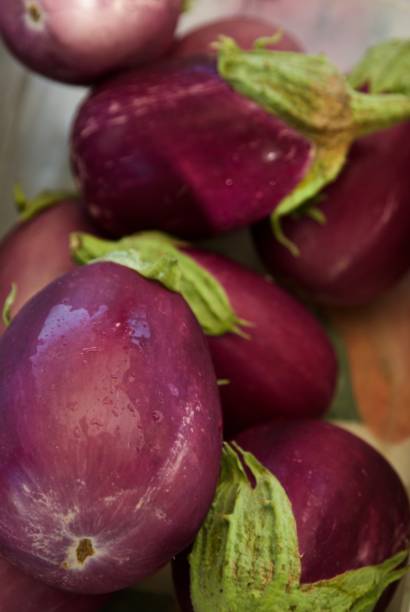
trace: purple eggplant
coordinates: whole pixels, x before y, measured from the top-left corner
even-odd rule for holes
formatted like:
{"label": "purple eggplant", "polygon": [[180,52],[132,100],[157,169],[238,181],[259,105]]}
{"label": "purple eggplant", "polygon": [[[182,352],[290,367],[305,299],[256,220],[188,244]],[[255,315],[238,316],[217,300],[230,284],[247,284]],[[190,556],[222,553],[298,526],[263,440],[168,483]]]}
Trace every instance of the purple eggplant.
{"label": "purple eggplant", "polygon": [[[284,513],[273,520],[277,530],[280,523],[289,529],[288,535],[296,529],[296,549],[300,553],[296,560],[296,570],[300,575],[300,586],[293,584],[295,576],[287,576],[274,597],[283,603],[291,592],[301,607],[278,607],[277,609],[313,610],[326,609],[351,610],[348,597],[337,607],[334,599],[329,602],[334,607],[303,607],[302,602],[314,592],[331,585],[347,585],[346,593],[356,603],[366,592],[361,590],[370,576],[350,585],[345,573],[382,564],[393,558],[391,580],[381,579],[381,589],[377,590],[370,579],[368,606],[379,599],[384,587],[400,577],[394,567],[403,562],[410,539],[410,507],[406,492],[397,474],[382,456],[365,442],[342,429],[321,421],[294,421],[267,424],[248,430],[237,437],[237,442],[242,449],[249,452],[276,477],[288,499],[283,504],[283,493],[277,492],[278,484],[274,485],[276,504],[280,499],[282,503],[275,511]],[[241,506],[239,497],[225,529],[233,529],[231,539],[222,532],[218,528],[216,515],[213,523],[207,519],[196,554],[202,550],[209,553],[213,544],[208,540],[216,533],[220,534],[220,556],[226,555],[226,577],[233,567],[238,583],[235,587],[238,597],[245,596],[259,583],[262,597],[271,597],[270,602],[275,602],[267,587],[287,567],[289,548],[294,545],[288,540],[281,543],[282,533],[273,531],[277,544],[270,544],[269,519],[263,516],[263,504],[259,505],[259,528],[266,524],[253,548],[246,548],[254,536],[250,531],[244,540],[233,527],[240,518]],[[193,610],[189,594],[190,580],[187,559],[184,553],[174,564],[174,580],[182,609],[186,612]],[[270,574],[258,577],[247,576],[248,568],[263,567],[265,553],[281,558],[281,565]],[[256,478],[255,496],[260,488],[267,509],[269,504],[267,491],[271,490],[267,480],[260,471],[254,471],[255,463],[245,456],[245,464]],[[225,512],[229,514],[229,482],[234,476],[226,470],[214,503],[214,514],[225,498]],[[378,605],[377,610],[384,610],[390,593],[388,591]],[[213,560],[205,556],[203,568],[209,568]],[[191,566],[202,572],[195,561],[191,557]],[[249,516],[246,520],[257,521],[258,517]],[[229,555],[225,542],[231,542]],[[200,610],[207,610],[206,601]],[[227,493],[224,499],[223,482]],[[322,596],[326,601],[326,588]],[[292,513],[288,518],[286,512]]]}
{"label": "purple eggplant", "polygon": [[104,593],[123,588],[158,570],[193,539],[210,505],[218,476],[221,447],[221,415],[215,376],[205,338],[183,298],[121,265],[103,262],[79,268],[57,279],[27,302],[0,339],[0,452],[2,501],[0,511],[0,552],[4,557],[24,571],[54,587],[81,593]]}
{"label": "purple eggplant", "polygon": [[182,0],[164,0],[153,2],[142,0],[118,0],[114,2],[99,0],[91,3],[87,0],[72,0],[65,2],[58,0],[3,0],[0,15],[0,34],[11,51],[29,68],[52,79],[69,83],[90,84],[103,76],[116,70],[150,61],[160,56],[172,45],[176,24],[182,8]]}
{"label": "purple eggplant", "polygon": [[364,137],[353,146],[348,163],[337,181],[323,192],[316,206],[324,216],[323,222],[319,223],[307,215],[288,218],[283,222],[283,230],[286,236],[297,248],[299,253],[295,256],[287,247],[280,244],[275,238],[268,220],[256,226],[254,233],[255,243],[263,261],[270,272],[304,296],[317,303],[344,306],[363,304],[377,297],[399,280],[410,267],[410,176],[408,170],[410,163],[410,122]]}
{"label": "purple eggplant", "polygon": [[255,41],[262,37],[271,37],[278,33],[278,40],[272,43],[268,48],[285,51],[301,51],[302,49],[298,42],[289,34],[283,31],[272,23],[254,17],[246,16],[237,16],[217,20],[188,32],[187,34],[176,42],[173,52],[173,56],[183,57],[206,53],[216,54],[216,50],[212,48],[212,44],[222,35],[234,38],[240,46],[245,49],[251,49]]}
{"label": "purple eggplant", "polygon": [[229,383],[220,387],[224,416],[225,430],[230,434],[275,417],[296,418],[312,418],[322,416],[330,406],[337,379],[337,364],[334,351],[320,324],[304,307],[271,281],[222,256],[204,251],[192,250],[188,252],[200,266],[206,269],[223,287],[235,312],[239,318],[250,323],[243,330],[247,337],[231,333],[207,337],[217,376]]}
{"label": "purple eggplant", "polygon": [[32,578],[13,567],[4,560],[0,560],[0,609],[4,612],[74,612],[102,612],[107,596],[95,596],[79,595],[54,589]]}
{"label": "purple eggplant", "polygon": [[218,75],[214,60],[205,57],[172,60],[142,71],[128,73],[106,83],[95,91],[80,108],[72,131],[72,158],[74,170],[91,214],[96,223],[116,236],[144,229],[158,229],[189,237],[211,235],[247,225],[266,216],[279,201],[292,190],[304,175],[310,163],[312,148],[308,141],[277,119],[249,100],[234,92]]}
{"label": "purple eggplant", "polygon": [[343,74],[324,56],[311,56],[296,52],[268,50],[266,37],[258,40],[251,51],[242,50],[231,38],[223,37],[219,42],[217,61],[210,56],[173,58],[143,71],[127,73],[103,84],[81,105],[73,126],[71,145],[73,169],[92,216],[107,231],[117,235],[145,229],[157,229],[191,238],[212,235],[243,227],[272,213],[278,235],[281,217],[297,210],[339,175],[353,141],[363,135],[410,118],[410,98],[404,95],[368,95],[354,91]]}
{"label": "purple eggplant", "polygon": [[299,547],[302,559],[302,582],[309,583],[331,578],[338,574],[364,566],[377,564],[409,546],[410,540],[410,509],[406,491],[395,471],[379,453],[359,438],[329,423],[317,421],[262,425],[237,436],[238,444],[251,453],[278,478],[291,501],[297,524]]}
{"label": "purple eggplant", "polygon": [[[66,200],[55,204],[30,220],[19,224],[6,236],[0,244],[0,304],[3,305],[14,282],[17,289],[16,298],[11,309],[12,319],[23,305],[36,293],[49,283],[70,270],[74,268],[69,249],[69,234],[74,231],[95,231],[78,201],[74,200]],[[4,326],[0,319],[0,333],[4,331]]]}

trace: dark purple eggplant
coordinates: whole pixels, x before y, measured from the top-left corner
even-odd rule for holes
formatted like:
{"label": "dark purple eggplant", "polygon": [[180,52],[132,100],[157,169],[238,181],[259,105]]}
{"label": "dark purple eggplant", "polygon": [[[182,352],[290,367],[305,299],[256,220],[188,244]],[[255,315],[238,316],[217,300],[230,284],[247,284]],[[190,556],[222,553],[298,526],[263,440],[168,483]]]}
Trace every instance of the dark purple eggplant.
{"label": "dark purple eggplant", "polygon": [[361,135],[393,125],[410,117],[410,99],[404,95],[371,96],[352,90],[345,77],[323,56],[309,56],[297,52],[268,50],[266,38],[257,41],[251,51],[241,50],[231,38],[220,39],[217,62],[208,56],[171,59],[143,71],[131,72],[104,83],[81,105],[73,126],[71,144],[73,169],[90,211],[98,224],[112,234],[121,235],[144,229],[159,229],[190,238],[211,235],[246,226],[272,213],[279,236],[281,217],[298,209],[340,173],[351,145]]}
{"label": "dark purple eggplant", "polygon": [[316,206],[325,218],[321,224],[307,215],[288,218],[283,222],[283,230],[286,236],[299,250],[297,256],[275,239],[268,219],[256,227],[254,233],[256,246],[268,270],[275,276],[307,298],[317,303],[344,306],[363,304],[377,297],[398,281],[410,267],[410,173],[410,122],[363,138],[353,146],[348,162],[339,178],[323,192]]}
{"label": "dark purple eggplant", "polygon": [[183,58],[142,71],[129,73],[104,84],[91,95],[80,108],[72,132],[72,157],[74,170],[93,218],[104,229],[119,236],[143,229],[158,229],[189,237],[210,235],[247,225],[267,215],[278,202],[294,188],[304,175],[310,163],[311,146],[303,137],[250,101],[234,92],[218,75],[214,61],[208,58]]}
{"label": "dark purple eggplant", "polygon": [[0,339],[0,485],[2,493],[0,512],[0,553],[22,570],[54,587],[81,593],[106,593],[128,586],[158,570],[193,539],[210,505],[218,477],[221,446],[221,415],[215,375],[206,341],[192,313],[181,297],[123,266],[105,262],[79,268],[54,281],[25,304]]}
{"label": "dark purple eggplant", "polygon": [[225,430],[231,434],[261,422],[280,417],[291,418],[311,418],[323,416],[329,407],[334,393],[337,377],[337,364],[334,351],[323,329],[310,312],[270,280],[220,255],[198,250],[187,251],[200,266],[207,270],[223,287],[236,314],[240,319],[250,323],[242,329],[247,337],[232,333],[215,336],[209,336],[208,340],[217,377],[230,383],[220,387],[224,416]]}
{"label": "dark purple eggplant", "polygon": [[[195,544],[188,564],[186,554],[179,556],[174,565],[174,580],[183,612],[206,612],[219,601],[222,609],[240,609],[232,605],[233,600],[250,611],[249,601],[254,600],[254,610],[336,610],[344,612],[354,609],[386,609],[390,585],[406,573],[398,569],[405,559],[410,540],[410,507],[406,492],[397,474],[382,456],[365,442],[342,429],[321,421],[294,421],[268,424],[245,431],[236,438],[239,446],[252,455],[238,451],[247,472],[232,450],[224,453],[222,476],[212,508]],[[196,606],[192,607],[189,589],[196,588]],[[387,586],[385,598],[379,599]]]}
{"label": "dark purple eggplant", "polygon": [[172,44],[175,29],[182,7],[182,0],[164,0],[153,2],[142,0],[118,0],[111,2],[100,0],[91,3],[87,0],[71,0],[67,3],[56,0],[28,0],[24,1],[3,0],[0,15],[0,34],[11,51],[28,67],[50,78],[69,83],[91,84],[111,72],[153,60],[165,52]]}
{"label": "dark purple eggplant", "polygon": [[[53,204],[51,208],[45,210],[28,221],[20,222],[3,240],[0,244],[0,304],[3,305],[14,282],[17,290],[16,298],[11,308],[12,319],[24,304],[36,293],[49,283],[74,267],[69,248],[69,236],[72,231],[95,231],[92,224],[81,207],[79,201],[73,200],[65,200]],[[4,324],[0,319],[0,333],[4,331]]]}

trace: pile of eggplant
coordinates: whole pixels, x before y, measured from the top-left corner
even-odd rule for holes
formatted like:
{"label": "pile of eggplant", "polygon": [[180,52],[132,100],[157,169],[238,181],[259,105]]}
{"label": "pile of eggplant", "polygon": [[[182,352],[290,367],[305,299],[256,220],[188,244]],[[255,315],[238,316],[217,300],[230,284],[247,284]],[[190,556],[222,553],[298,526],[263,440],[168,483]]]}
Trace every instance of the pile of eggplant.
{"label": "pile of eggplant", "polygon": [[[68,144],[77,193],[41,193],[32,200],[16,187],[19,222],[0,243],[0,306],[3,311],[0,333],[0,610],[7,612],[109,612],[152,609],[131,590],[171,562],[179,608],[191,612],[336,612],[386,610],[406,567],[410,541],[410,505],[404,485],[388,461],[365,442],[327,419],[340,379],[340,359],[324,322],[323,307],[349,308],[370,304],[395,286],[410,269],[410,41],[390,40],[369,50],[347,76],[322,55],[307,55],[297,40],[277,26],[248,17],[220,20],[176,38],[177,18],[190,7],[181,0],[72,1],[64,5],[51,0],[3,1],[0,13],[0,33],[9,50],[29,68],[56,81],[90,86],[90,93],[78,108]],[[228,240],[231,231],[245,230],[261,258],[261,273],[219,253],[211,239]]]}

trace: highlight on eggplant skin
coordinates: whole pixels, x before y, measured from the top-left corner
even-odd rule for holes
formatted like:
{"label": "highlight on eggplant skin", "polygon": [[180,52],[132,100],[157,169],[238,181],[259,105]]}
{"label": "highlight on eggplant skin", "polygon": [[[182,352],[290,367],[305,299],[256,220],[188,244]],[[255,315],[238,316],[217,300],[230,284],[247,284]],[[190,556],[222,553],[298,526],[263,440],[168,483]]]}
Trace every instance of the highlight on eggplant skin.
{"label": "highlight on eggplant skin", "polygon": [[242,328],[245,337],[233,333],[207,337],[218,380],[226,380],[230,383],[220,387],[224,419],[225,434],[231,435],[258,423],[276,418],[317,418],[323,416],[329,408],[336,386],[338,368],[334,349],[320,324],[306,308],[272,281],[223,256],[194,248],[190,248],[185,251],[202,267],[212,274],[225,290],[234,311],[241,320],[250,323]]}
{"label": "highlight on eggplant skin", "polygon": [[267,21],[255,17],[238,15],[234,17],[219,19],[190,31],[176,41],[171,54],[175,57],[183,57],[206,53],[216,56],[216,51],[211,47],[221,35],[233,38],[242,49],[251,49],[257,39],[264,37],[272,37],[276,35],[277,40],[266,47],[273,50],[290,51],[302,51],[302,47],[291,34],[285,31],[280,27]]}
{"label": "highlight on eggplant skin", "polygon": [[46,287],[25,304],[0,339],[0,413],[1,417],[0,446],[2,504],[0,508],[0,552],[20,569],[54,587],[85,594],[108,593],[131,585],[160,569],[193,539],[211,504],[218,477],[222,440],[221,414],[216,379],[205,338],[184,299],[118,264],[96,263],[69,272]]}
{"label": "highlight on eggplant skin", "polygon": [[[287,422],[271,422],[244,431],[234,439],[241,448],[253,454],[282,484],[291,503],[296,522],[302,567],[302,584],[330,579],[344,572],[379,563],[408,548],[410,543],[410,506],[405,488],[396,472],[380,453],[354,435],[332,424],[317,420],[295,420]],[[183,612],[193,612],[190,594],[190,573],[187,550],[173,561],[173,579],[178,602]],[[385,612],[397,586],[393,583],[385,592],[376,606],[377,612]]]}
{"label": "highlight on eggplant skin", "polygon": [[[51,207],[28,221],[18,223],[0,242],[0,305],[3,306],[13,283],[16,287],[16,297],[11,309],[11,319],[15,316],[22,306],[36,293],[42,289],[49,283],[75,267],[70,255],[69,244],[69,234],[74,231],[86,231],[95,233],[95,229],[78,200],[65,200],[55,204]],[[0,333],[4,332],[4,325],[0,318]]]}
{"label": "highlight on eggplant skin", "polygon": [[140,0],[118,0],[114,2],[79,0],[64,1],[60,0],[3,0],[0,15],[0,35],[11,52],[27,67],[51,79],[68,83],[90,85],[113,72],[148,62],[160,57],[171,47],[178,19],[183,7],[183,0],[162,0],[158,2],[148,2]]}
{"label": "highlight on eggplant skin", "polygon": [[353,306],[367,303],[375,299],[395,284],[410,267],[410,174],[410,123],[408,122],[362,138],[353,145],[348,162],[338,179],[321,194],[316,205],[325,217],[321,224],[305,215],[283,220],[283,230],[286,236],[299,249],[299,255],[295,256],[274,238],[269,220],[263,221],[254,228],[255,245],[266,267],[274,276],[306,298],[316,303],[337,306]]}
{"label": "highlight on eggplant skin", "polygon": [[154,229],[189,238],[210,236],[248,225],[267,216],[272,210],[299,182],[311,164],[314,145],[284,123],[235,91],[218,75],[215,61],[208,57],[170,60],[144,70],[129,72],[103,84],[92,93],[79,108],[72,130],[71,147],[72,166],[86,203],[95,223],[113,235],[125,235],[145,229]]}

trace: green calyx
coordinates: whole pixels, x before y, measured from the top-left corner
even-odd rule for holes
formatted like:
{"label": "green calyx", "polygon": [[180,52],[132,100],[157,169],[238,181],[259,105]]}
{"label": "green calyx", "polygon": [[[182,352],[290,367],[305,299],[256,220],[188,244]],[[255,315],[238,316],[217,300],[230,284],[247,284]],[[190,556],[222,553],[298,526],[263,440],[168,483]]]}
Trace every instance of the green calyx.
{"label": "green calyx", "polygon": [[145,277],[159,282],[168,289],[182,295],[192,310],[202,328],[206,334],[216,336],[231,332],[246,336],[240,327],[247,324],[237,317],[231,306],[227,295],[221,284],[206,270],[196,263],[194,259],[179,249],[187,244],[159,232],[144,232],[116,241],[103,240],[87,233],[72,233],[71,238],[71,251],[76,263],[85,264],[97,261],[109,261],[129,267]]}
{"label": "green calyx", "polygon": [[353,70],[348,77],[349,84],[356,89],[366,85],[372,94],[389,93],[395,93],[404,94],[410,97],[410,39],[392,39],[379,44],[369,49],[359,64]]}
{"label": "green calyx", "polygon": [[[296,524],[290,501],[277,479],[257,461],[253,455],[226,444],[224,448],[221,474],[214,501],[206,519],[196,539],[189,559],[191,578],[191,598],[195,612],[342,612],[369,612],[373,610],[385,588],[405,575],[406,569],[398,569],[404,562],[408,553],[404,551],[381,564],[344,573],[332,579],[310,584],[300,584],[301,562],[298,547]],[[255,480],[255,486],[251,483],[245,471],[245,466]]]}
{"label": "green calyx", "polygon": [[24,222],[30,220],[45,210],[66,199],[78,198],[78,196],[72,192],[66,191],[44,191],[31,200],[27,198],[20,185],[16,185],[14,188],[14,199],[19,215],[19,221]]}
{"label": "green calyx", "polygon": [[2,311],[2,318],[5,328],[9,326],[12,320],[11,311],[17,295],[17,285],[14,283],[12,283],[10,291],[5,300]]}
{"label": "green calyx", "polygon": [[309,170],[296,188],[282,200],[272,214],[272,225],[278,240],[292,248],[281,230],[280,221],[282,217],[292,213],[317,194],[329,183],[336,179],[342,169],[352,142],[362,135],[387,127],[410,118],[410,97],[402,94],[370,95],[355,91],[348,81],[324,55],[313,56],[300,53],[268,50],[258,40],[251,51],[241,50],[231,38],[221,37],[219,44],[218,70],[220,75],[237,91],[257,103],[268,112],[280,118],[307,138],[314,146],[314,156]]}

